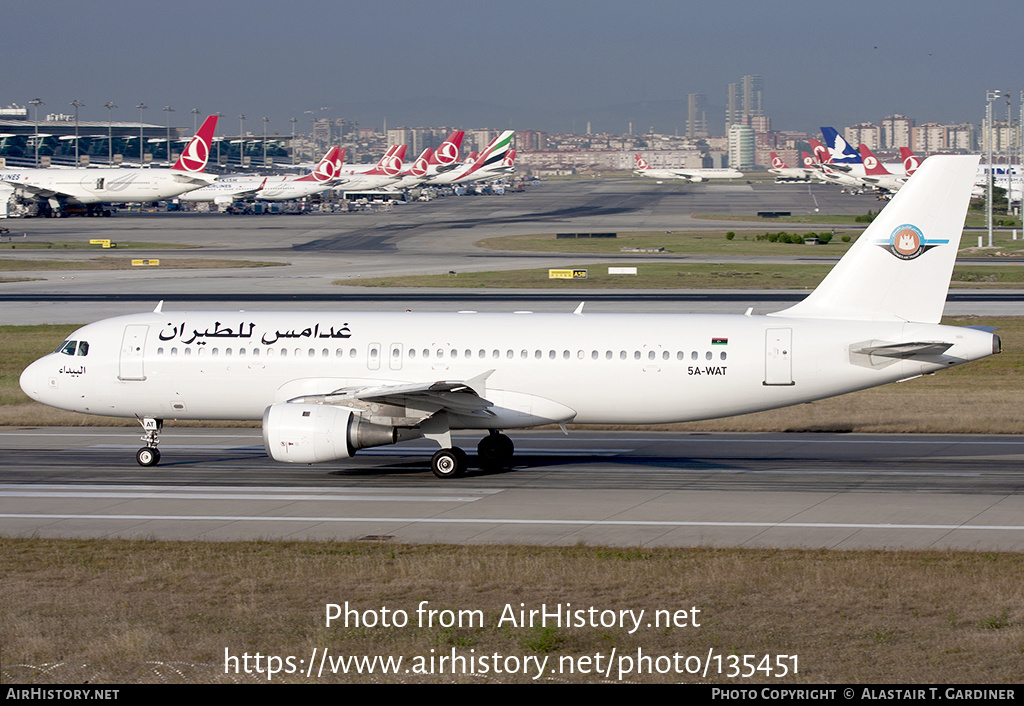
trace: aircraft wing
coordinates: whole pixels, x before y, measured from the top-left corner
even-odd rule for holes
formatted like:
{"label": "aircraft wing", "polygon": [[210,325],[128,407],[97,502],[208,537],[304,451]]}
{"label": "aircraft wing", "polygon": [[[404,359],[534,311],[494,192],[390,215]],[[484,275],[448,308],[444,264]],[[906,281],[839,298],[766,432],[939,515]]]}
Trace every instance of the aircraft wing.
{"label": "aircraft wing", "polygon": [[404,409],[406,417],[419,417],[418,422],[439,412],[446,412],[458,415],[485,415],[493,403],[483,397],[484,381],[494,370],[490,370],[469,380],[443,381],[339,389],[324,395],[303,396],[289,401],[303,403],[318,403],[343,406],[364,407],[371,406],[391,406]]}
{"label": "aircraft wing", "polygon": [[63,197],[68,198],[72,198],[70,194],[49,188],[46,188],[23,182],[3,181],[4,184],[13,188],[40,198]]}

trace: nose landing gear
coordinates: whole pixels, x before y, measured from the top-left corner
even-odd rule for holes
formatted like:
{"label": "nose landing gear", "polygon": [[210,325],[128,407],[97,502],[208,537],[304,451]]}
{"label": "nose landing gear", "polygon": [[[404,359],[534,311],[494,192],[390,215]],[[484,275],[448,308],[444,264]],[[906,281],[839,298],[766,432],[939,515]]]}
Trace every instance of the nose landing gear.
{"label": "nose landing gear", "polygon": [[163,423],[162,419],[145,418],[139,420],[142,425],[145,432],[141,439],[147,445],[136,452],[136,460],[139,465],[145,467],[149,467],[157,465],[160,460],[160,453],[157,447],[159,443],[159,434],[162,429]]}

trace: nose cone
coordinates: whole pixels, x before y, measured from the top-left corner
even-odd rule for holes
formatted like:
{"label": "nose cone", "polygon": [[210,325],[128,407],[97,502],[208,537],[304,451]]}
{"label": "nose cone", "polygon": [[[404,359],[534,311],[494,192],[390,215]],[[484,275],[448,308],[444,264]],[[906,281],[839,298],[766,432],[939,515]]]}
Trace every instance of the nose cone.
{"label": "nose cone", "polygon": [[43,378],[41,368],[42,361],[38,360],[29,365],[22,373],[20,377],[20,387],[30,398],[36,401],[42,401],[40,394],[42,389]]}

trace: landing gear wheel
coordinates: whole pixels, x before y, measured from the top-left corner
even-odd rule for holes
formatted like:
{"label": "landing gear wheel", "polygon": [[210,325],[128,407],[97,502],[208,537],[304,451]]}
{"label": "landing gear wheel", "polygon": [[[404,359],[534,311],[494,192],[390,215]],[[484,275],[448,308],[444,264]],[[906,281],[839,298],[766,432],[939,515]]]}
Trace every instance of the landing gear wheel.
{"label": "landing gear wheel", "polygon": [[147,467],[156,466],[160,460],[160,453],[158,449],[154,448],[145,447],[138,450],[136,454],[136,460],[140,466]]}
{"label": "landing gear wheel", "polygon": [[433,474],[440,479],[444,479],[461,477],[465,475],[468,465],[468,458],[465,452],[460,448],[455,447],[439,450],[432,456],[431,466]]}
{"label": "landing gear wheel", "polygon": [[477,449],[480,466],[488,470],[495,470],[510,465],[514,454],[514,444],[509,437],[493,430],[488,436],[483,438],[479,443]]}

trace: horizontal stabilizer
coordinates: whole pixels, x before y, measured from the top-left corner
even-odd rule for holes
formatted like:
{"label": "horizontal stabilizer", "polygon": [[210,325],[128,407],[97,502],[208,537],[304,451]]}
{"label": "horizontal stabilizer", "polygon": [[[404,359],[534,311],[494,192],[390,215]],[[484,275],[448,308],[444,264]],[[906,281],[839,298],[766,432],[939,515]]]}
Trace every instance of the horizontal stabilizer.
{"label": "horizontal stabilizer", "polygon": [[954,344],[945,342],[910,342],[906,343],[876,346],[870,346],[853,350],[850,352],[861,354],[891,358],[904,359],[939,356],[946,352]]}

